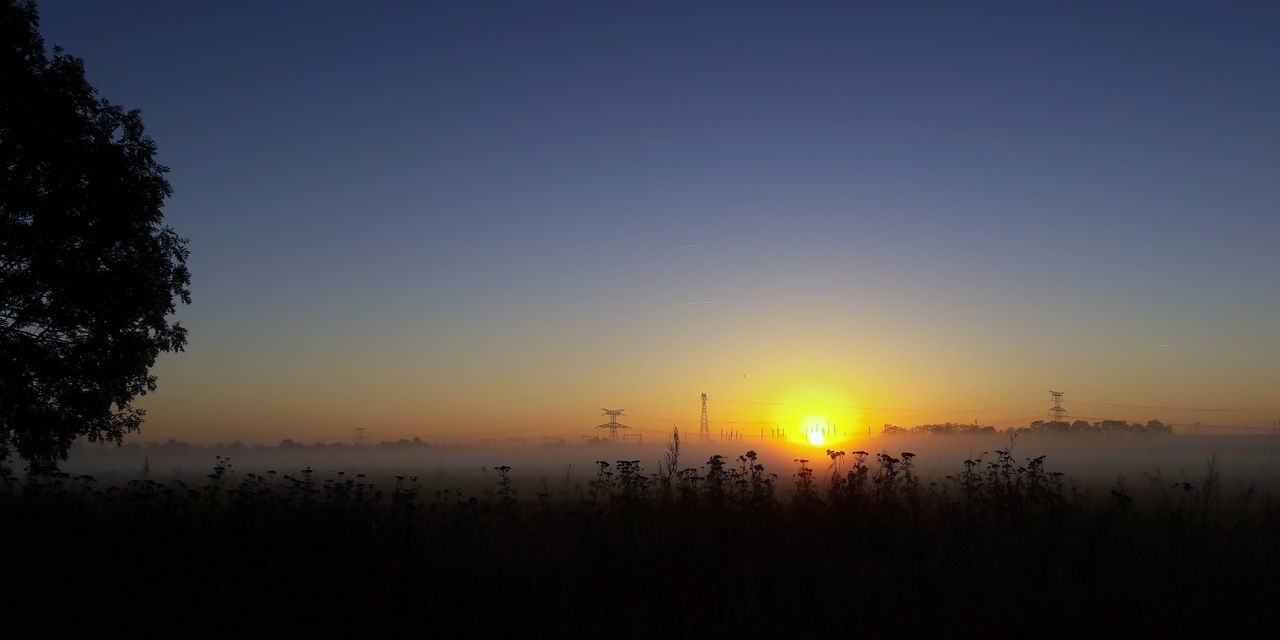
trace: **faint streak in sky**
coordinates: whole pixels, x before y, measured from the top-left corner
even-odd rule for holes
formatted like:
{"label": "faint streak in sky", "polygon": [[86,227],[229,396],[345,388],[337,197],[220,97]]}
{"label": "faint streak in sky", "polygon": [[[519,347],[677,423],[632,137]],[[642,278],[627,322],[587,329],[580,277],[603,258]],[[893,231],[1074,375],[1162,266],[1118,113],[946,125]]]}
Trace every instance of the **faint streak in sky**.
{"label": "faint streak in sky", "polygon": [[689,305],[702,305],[711,304],[711,300],[704,300],[702,301],[695,301],[687,303]]}
{"label": "faint streak in sky", "polygon": [[1154,346],[1156,346],[1156,348],[1170,348],[1174,346],[1175,345],[1167,344],[1159,344]]}
{"label": "faint streak in sky", "polygon": [[694,243],[692,244],[688,244],[681,247],[683,249],[688,249],[698,247],[702,245],[699,243]]}

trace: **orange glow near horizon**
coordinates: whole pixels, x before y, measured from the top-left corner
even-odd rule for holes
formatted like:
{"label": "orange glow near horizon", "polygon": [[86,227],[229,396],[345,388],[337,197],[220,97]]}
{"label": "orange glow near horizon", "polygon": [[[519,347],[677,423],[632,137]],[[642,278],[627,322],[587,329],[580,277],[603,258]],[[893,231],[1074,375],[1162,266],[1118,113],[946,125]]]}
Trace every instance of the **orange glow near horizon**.
{"label": "orange glow near horizon", "polygon": [[861,421],[861,412],[844,392],[832,388],[815,386],[795,389],[785,394],[775,403],[770,418],[783,429],[788,441],[809,446],[828,446],[847,439],[847,434],[854,434]]}

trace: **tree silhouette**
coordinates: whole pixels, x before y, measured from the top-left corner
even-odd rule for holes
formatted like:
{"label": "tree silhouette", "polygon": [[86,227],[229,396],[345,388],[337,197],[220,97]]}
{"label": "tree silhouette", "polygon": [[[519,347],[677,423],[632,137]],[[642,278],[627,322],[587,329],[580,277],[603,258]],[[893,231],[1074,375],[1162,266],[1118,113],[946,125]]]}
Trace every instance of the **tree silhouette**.
{"label": "tree silhouette", "polygon": [[181,351],[186,341],[186,329],[168,319],[178,300],[190,303],[186,241],[162,223],[161,207],[172,190],[163,175],[169,170],[155,161],[155,143],[145,135],[139,113],[112,105],[85,81],[83,61],[55,49],[47,56],[34,2],[0,4],[0,199],[0,463],[14,450],[37,470],[54,468],[76,438],[119,441],[142,424],[143,410],[130,407],[135,397],[156,389],[156,378],[148,373],[161,351]]}

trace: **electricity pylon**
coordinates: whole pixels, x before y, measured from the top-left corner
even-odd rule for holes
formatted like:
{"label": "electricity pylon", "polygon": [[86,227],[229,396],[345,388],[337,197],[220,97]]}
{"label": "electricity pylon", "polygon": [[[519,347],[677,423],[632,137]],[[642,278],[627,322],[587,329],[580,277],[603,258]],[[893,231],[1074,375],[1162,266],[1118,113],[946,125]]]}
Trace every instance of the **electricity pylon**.
{"label": "electricity pylon", "polygon": [[610,416],[610,421],[606,423],[597,426],[596,428],[609,429],[610,437],[611,440],[617,440],[617,429],[630,429],[628,425],[622,424],[617,422],[617,417],[623,414],[624,410],[616,410],[602,409],[604,415]]}

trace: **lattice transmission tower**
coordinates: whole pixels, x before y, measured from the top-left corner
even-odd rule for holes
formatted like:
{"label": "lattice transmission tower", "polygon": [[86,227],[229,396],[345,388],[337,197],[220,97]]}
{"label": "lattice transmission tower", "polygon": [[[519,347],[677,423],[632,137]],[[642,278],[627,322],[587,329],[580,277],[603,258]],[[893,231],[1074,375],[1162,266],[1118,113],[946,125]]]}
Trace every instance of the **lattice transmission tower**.
{"label": "lattice transmission tower", "polygon": [[1054,422],[1065,422],[1066,410],[1062,405],[1064,392],[1050,391],[1051,396],[1054,406],[1049,409],[1049,414]]}
{"label": "lattice transmission tower", "polygon": [[620,429],[630,429],[628,425],[622,424],[617,422],[617,417],[623,414],[624,410],[616,410],[602,409],[604,415],[608,415],[610,419],[609,423],[600,424],[595,428],[604,429],[609,429],[609,436],[611,440],[617,440],[617,431]]}
{"label": "lattice transmission tower", "polygon": [[707,396],[705,392],[701,394],[701,413],[699,433],[700,438],[707,441],[710,437],[709,423],[707,407]]}

